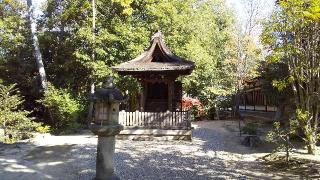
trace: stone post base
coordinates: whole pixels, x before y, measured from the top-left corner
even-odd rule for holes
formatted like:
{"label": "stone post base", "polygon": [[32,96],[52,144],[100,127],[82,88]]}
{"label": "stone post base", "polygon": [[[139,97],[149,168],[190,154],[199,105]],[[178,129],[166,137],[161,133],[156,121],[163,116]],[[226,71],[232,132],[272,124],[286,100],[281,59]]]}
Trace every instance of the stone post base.
{"label": "stone post base", "polygon": [[119,125],[120,124],[114,125],[102,126],[94,124],[91,124],[90,127],[91,131],[95,134],[98,135],[97,154],[96,165],[96,175],[95,179],[98,180],[116,180],[120,179],[114,174],[113,160],[115,149],[115,137],[123,128],[123,126]]}
{"label": "stone post base", "polygon": [[115,148],[115,136],[110,136],[106,137],[102,136],[98,136],[97,154],[96,165],[96,180],[113,180],[120,179],[114,174],[113,159]]}

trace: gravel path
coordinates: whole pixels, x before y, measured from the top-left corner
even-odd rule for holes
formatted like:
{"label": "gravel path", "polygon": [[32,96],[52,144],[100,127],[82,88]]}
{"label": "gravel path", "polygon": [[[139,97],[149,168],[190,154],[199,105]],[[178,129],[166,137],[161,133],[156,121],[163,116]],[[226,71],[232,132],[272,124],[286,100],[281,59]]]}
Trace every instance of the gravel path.
{"label": "gravel path", "polygon": [[[265,172],[265,169],[257,159],[263,155],[240,145],[240,140],[236,132],[231,130],[236,128],[236,122],[216,121],[204,121],[195,123],[196,128],[193,133],[193,138],[192,142],[180,141],[140,141],[118,140],[116,145],[115,166],[117,175],[123,180],[132,179],[142,180],[147,179],[153,180],[162,179],[168,180],[173,179],[258,179],[296,178],[290,176]],[[50,179],[94,179],[95,171],[96,143],[97,138],[90,134],[86,135],[72,136],[54,136],[46,135],[35,138],[32,143],[0,146],[0,179],[21,179],[25,180]]]}

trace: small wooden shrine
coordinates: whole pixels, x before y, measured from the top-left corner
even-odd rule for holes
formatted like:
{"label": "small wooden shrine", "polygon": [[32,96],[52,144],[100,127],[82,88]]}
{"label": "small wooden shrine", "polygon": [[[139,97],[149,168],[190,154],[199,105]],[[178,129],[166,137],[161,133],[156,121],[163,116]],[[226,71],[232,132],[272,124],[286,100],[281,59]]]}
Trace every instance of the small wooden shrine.
{"label": "small wooden shrine", "polygon": [[158,32],[153,35],[149,49],[133,60],[126,62],[112,68],[121,75],[132,75],[140,81],[142,88],[140,99],[140,111],[155,112],[172,111],[181,110],[182,90],[182,83],[176,79],[182,75],[190,75],[195,67],[193,62],[184,59],[173,54],[168,48],[164,42],[163,37],[161,32]]}

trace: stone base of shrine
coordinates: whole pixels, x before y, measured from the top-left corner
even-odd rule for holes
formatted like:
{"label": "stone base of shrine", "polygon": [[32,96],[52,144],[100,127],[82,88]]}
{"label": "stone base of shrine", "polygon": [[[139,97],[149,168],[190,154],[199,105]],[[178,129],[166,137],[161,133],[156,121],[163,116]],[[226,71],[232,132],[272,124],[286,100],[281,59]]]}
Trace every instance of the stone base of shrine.
{"label": "stone base of shrine", "polygon": [[172,140],[182,140],[191,141],[192,137],[192,129],[186,130],[172,130],[152,129],[139,129],[125,128],[125,129],[121,131],[119,135],[117,135],[117,139],[126,140],[146,141],[159,140],[163,141]]}

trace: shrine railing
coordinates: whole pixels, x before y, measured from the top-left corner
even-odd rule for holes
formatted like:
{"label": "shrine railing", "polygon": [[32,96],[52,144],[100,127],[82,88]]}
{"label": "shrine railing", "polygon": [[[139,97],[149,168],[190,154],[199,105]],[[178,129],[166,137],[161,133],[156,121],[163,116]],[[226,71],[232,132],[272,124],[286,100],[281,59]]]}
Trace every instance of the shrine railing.
{"label": "shrine railing", "polygon": [[172,111],[162,112],[142,112],[136,111],[132,112],[120,111],[119,114],[119,123],[125,127],[128,128],[135,128],[156,129],[191,129],[191,119],[192,117],[190,111],[178,111],[170,112]]}

